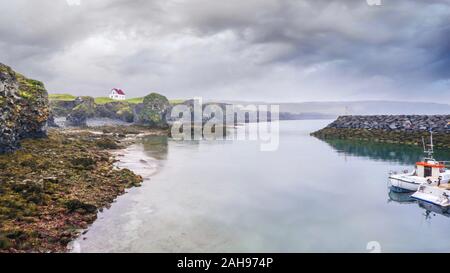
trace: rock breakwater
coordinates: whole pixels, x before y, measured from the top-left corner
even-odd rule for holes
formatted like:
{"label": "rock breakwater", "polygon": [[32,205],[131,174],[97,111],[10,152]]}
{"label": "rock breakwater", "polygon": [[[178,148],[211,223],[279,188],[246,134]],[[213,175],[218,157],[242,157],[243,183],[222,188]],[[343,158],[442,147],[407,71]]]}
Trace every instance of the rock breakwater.
{"label": "rock breakwater", "polygon": [[450,132],[450,126],[447,125],[450,121],[450,115],[378,115],[373,116],[341,116],[334,122],[327,126],[327,128],[350,129],[376,129],[390,131],[410,131],[419,132],[423,131],[444,132]]}
{"label": "rock breakwater", "polygon": [[441,147],[450,148],[450,115],[401,115],[395,116],[381,115],[379,116],[342,116],[324,128],[316,132],[312,133],[312,135],[322,139],[346,139],[365,140],[377,142],[394,143],[398,143],[412,145],[422,145],[422,137],[429,138],[430,131],[434,131],[435,143],[437,147]]}

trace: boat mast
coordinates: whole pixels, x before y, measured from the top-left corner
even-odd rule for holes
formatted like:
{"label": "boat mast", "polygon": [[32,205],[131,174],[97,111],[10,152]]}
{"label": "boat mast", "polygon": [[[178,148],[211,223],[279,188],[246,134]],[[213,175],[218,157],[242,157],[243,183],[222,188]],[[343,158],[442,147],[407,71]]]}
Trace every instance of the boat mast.
{"label": "boat mast", "polygon": [[430,148],[431,154],[434,154],[434,150],[433,135],[433,131],[430,130],[430,137],[431,141]]}
{"label": "boat mast", "polygon": [[[428,145],[425,145],[425,142],[423,136],[422,138],[424,147],[424,151],[428,156],[428,158],[426,159],[433,160],[434,160],[434,156],[433,158],[434,152],[433,134],[432,130],[430,130],[430,144]],[[427,146],[430,148],[428,150],[426,147]]]}
{"label": "boat mast", "polygon": [[425,154],[426,152],[426,146],[424,137],[422,136],[423,150]]}

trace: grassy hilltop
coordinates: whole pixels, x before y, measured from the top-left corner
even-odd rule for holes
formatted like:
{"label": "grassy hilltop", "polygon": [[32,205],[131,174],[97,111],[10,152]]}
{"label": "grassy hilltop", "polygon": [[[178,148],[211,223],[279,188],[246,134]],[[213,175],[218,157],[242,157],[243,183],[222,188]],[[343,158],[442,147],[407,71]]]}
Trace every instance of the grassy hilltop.
{"label": "grassy hilltop", "polygon": [[[49,99],[53,101],[72,101],[76,99],[77,97],[73,95],[65,93],[61,94],[49,94]],[[118,102],[108,97],[95,97],[94,99],[95,103],[99,105],[114,102]],[[127,102],[131,104],[136,104],[143,103],[144,99],[144,97],[139,97],[135,98],[132,98],[124,100],[124,102]],[[183,102],[185,100],[179,99],[171,99],[173,100],[169,100],[171,104],[179,104]]]}

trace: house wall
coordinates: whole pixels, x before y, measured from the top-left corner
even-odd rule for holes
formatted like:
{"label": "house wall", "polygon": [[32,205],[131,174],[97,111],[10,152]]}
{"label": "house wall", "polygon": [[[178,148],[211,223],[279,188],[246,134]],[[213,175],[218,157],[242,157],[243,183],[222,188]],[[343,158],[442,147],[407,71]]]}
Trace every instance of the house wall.
{"label": "house wall", "polygon": [[120,95],[114,92],[112,93],[111,93],[109,97],[112,99],[119,100],[125,100],[126,98],[126,96],[124,95]]}

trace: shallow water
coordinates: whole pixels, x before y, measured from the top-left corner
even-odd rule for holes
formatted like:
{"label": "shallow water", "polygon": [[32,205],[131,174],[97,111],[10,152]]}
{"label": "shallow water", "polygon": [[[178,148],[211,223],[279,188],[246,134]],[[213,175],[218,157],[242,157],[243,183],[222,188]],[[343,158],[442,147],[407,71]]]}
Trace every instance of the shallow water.
{"label": "shallow water", "polygon": [[[109,126],[118,126],[120,125],[125,126],[133,124],[131,123],[127,123],[127,122],[115,119],[105,118],[89,118],[91,119],[87,119],[86,123],[87,127]],[[54,120],[56,125],[57,125],[62,128],[70,127],[72,127],[67,125],[66,117],[55,117]]]}
{"label": "shallow water", "polygon": [[[450,237],[446,234],[450,227],[450,219],[437,208],[415,202],[407,195],[390,192],[387,183],[387,177],[390,170],[402,170],[412,166],[421,156],[421,149],[398,145],[387,145],[345,141],[324,141],[311,137],[309,133],[325,126],[330,121],[288,121],[280,123],[280,148],[274,152],[261,152],[259,143],[254,141],[220,141],[178,142],[162,137],[150,137],[122,152],[120,165],[143,175],[147,179],[142,187],[133,189],[123,196],[109,209],[99,214],[99,218],[88,231],[75,242],[77,251],[88,252],[367,252],[369,242],[377,242],[383,252],[450,251]],[[437,156],[446,157],[448,152],[442,152]]]}

